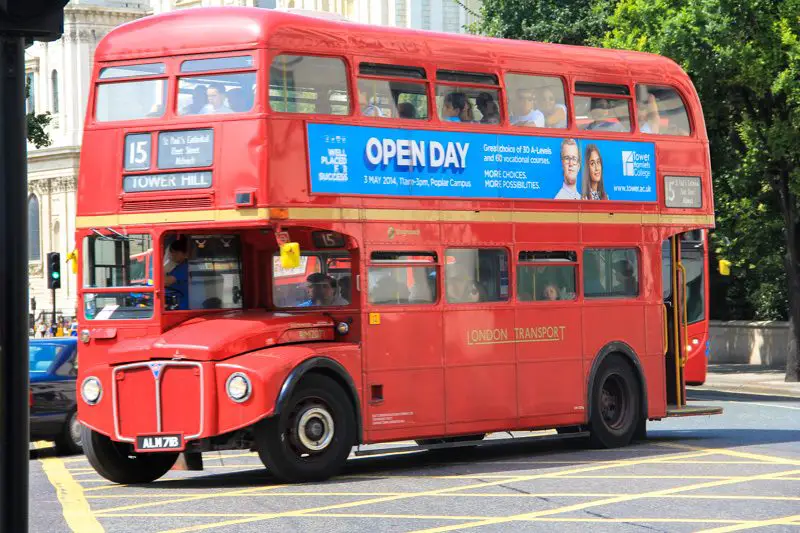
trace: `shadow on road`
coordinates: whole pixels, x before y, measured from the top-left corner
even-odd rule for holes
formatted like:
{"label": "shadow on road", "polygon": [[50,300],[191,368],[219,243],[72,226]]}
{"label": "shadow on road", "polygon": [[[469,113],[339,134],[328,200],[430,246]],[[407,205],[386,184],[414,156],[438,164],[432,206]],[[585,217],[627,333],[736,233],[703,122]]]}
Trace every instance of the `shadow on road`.
{"label": "shadow on road", "polygon": [[700,402],[705,401],[755,402],[794,402],[800,404],[800,398],[789,396],[754,394],[743,392],[727,392],[711,390],[705,390],[698,388],[694,388],[688,387],[687,392],[688,402],[696,401]]}

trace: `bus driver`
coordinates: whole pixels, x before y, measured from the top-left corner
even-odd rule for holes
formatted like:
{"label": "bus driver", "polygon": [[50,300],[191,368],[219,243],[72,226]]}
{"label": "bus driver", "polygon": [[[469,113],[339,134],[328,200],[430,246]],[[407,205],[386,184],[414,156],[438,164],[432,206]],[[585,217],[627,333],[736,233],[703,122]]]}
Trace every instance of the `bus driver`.
{"label": "bus driver", "polygon": [[173,309],[184,310],[189,309],[188,302],[188,273],[187,252],[187,239],[184,237],[179,237],[169,245],[164,263],[166,295],[177,299],[177,306]]}

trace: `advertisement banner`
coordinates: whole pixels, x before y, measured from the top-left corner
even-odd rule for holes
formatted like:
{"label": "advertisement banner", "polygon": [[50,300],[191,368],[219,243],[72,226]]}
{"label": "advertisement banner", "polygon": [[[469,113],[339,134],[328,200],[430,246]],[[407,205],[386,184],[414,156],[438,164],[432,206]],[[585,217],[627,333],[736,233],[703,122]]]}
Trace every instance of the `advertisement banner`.
{"label": "advertisement banner", "polygon": [[320,124],[308,124],[308,148],[312,193],[420,197],[531,199],[588,199],[643,202],[655,202],[657,198],[654,142],[609,141],[513,135],[505,135]]}

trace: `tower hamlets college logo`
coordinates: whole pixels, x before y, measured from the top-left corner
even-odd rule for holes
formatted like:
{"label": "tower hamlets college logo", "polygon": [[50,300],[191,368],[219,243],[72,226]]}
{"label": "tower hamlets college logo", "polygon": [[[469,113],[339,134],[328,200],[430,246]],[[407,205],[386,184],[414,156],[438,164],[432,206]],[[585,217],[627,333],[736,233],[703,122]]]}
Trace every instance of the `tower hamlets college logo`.
{"label": "tower hamlets college logo", "polygon": [[630,177],[635,176],[635,168],[634,161],[635,151],[626,150],[621,151],[622,157],[623,172],[623,176]]}

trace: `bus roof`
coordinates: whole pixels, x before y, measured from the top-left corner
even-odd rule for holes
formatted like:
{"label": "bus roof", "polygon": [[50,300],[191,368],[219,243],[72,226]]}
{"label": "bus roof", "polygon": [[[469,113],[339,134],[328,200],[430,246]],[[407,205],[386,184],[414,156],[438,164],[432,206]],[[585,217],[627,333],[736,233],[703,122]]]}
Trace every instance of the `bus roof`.
{"label": "bus roof", "polygon": [[366,49],[374,56],[436,57],[440,61],[497,65],[504,68],[519,68],[518,61],[530,62],[533,56],[548,62],[559,62],[565,70],[594,71],[610,76],[619,75],[628,76],[633,69],[640,76],[649,71],[656,77],[687,78],[679,66],[668,58],[648,53],[512,40],[352,23],[260,8],[232,7],[218,7],[175,11],[143,18],[115,28],[98,45],[95,57],[97,61],[113,61],[258,48],[317,53],[330,49],[363,54]]}

